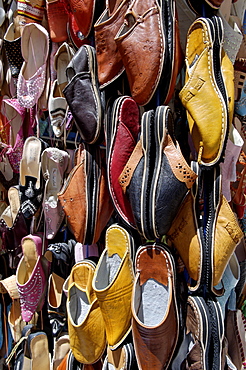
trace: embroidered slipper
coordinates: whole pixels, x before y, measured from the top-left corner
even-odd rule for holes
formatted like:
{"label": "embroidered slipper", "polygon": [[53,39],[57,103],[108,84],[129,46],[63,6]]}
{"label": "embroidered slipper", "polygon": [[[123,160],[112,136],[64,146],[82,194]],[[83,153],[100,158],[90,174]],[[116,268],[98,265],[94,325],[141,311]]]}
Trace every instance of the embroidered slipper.
{"label": "embroidered slipper", "polygon": [[64,218],[65,214],[59,201],[57,195],[62,188],[63,182],[65,175],[69,162],[69,154],[65,151],[61,150],[57,148],[48,148],[43,151],[41,158],[41,166],[43,175],[45,182],[44,196],[43,200],[43,204],[45,223],[45,233],[47,239],[53,239],[58,231],[61,225]]}
{"label": "embroidered slipper", "polygon": [[5,35],[4,36],[4,45],[8,62],[11,72],[12,77],[17,79],[24,61],[21,51],[21,39],[20,34],[16,31],[14,27],[14,23],[11,23],[6,31]]}
{"label": "embroidered slipper", "polygon": [[22,55],[24,59],[17,81],[17,98],[20,104],[26,108],[32,108],[38,101],[44,89],[46,81],[46,67],[49,50],[49,36],[47,30],[42,26],[36,23],[26,24],[23,30],[21,41],[21,45]]}
{"label": "embroidered slipper", "polygon": [[41,167],[40,158],[41,160],[42,145],[41,141],[37,137],[31,136],[26,139],[24,145],[22,158],[20,164],[20,168],[19,189],[20,193],[21,209],[23,214],[25,218],[29,218],[33,216],[38,210],[41,204],[42,200],[42,192],[40,175]]}
{"label": "embroidered slipper", "polygon": [[26,109],[20,105],[17,99],[2,99],[2,111],[4,112],[7,119],[10,124],[10,136],[9,147],[6,152],[8,158],[12,168],[15,173],[19,173],[19,167],[23,151],[24,141],[23,125],[26,114]]}
{"label": "embroidered slipper", "polygon": [[23,256],[20,261],[17,268],[16,275],[17,285],[20,297],[21,310],[21,314],[24,321],[29,322],[33,316],[36,311],[40,311],[43,306],[46,292],[47,282],[47,277],[44,270],[42,263],[42,240],[39,236],[35,236],[30,234],[22,239],[21,244],[22,244]]}

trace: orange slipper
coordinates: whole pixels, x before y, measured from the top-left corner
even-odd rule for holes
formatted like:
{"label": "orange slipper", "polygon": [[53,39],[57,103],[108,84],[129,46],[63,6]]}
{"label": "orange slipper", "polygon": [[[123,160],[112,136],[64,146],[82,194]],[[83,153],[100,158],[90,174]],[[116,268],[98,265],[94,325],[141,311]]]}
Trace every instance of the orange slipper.
{"label": "orange slipper", "polygon": [[50,37],[53,42],[57,42],[57,43],[66,41],[68,37],[67,30],[68,17],[68,13],[65,6],[64,1],[60,0],[46,0],[46,5],[48,22]]}

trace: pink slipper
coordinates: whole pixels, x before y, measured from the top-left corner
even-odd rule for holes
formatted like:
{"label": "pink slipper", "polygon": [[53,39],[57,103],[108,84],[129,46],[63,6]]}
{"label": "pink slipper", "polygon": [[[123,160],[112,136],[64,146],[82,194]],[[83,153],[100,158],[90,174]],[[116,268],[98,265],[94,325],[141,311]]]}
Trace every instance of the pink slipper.
{"label": "pink slipper", "polygon": [[23,256],[17,268],[16,275],[17,285],[20,297],[21,313],[23,321],[29,322],[31,319],[35,311],[39,311],[42,309],[44,302],[47,284],[46,275],[41,262],[42,250],[42,240],[39,236],[35,236],[30,234],[22,239],[21,244],[22,244]]}
{"label": "pink slipper", "polygon": [[[23,124],[26,116],[26,108],[22,107],[19,103],[17,99],[2,99],[2,112],[6,117],[10,124],[11,129],[10,132],[10,140],[8,148],[6,152],[9,161],[12,168],[15,173],[19,173],[19,169],[20,163],[22,157],[24,142]],[[31,121],[28,127],[28,136],[32,136],[34,134]]]}
{"label": "pink slipper", "polygon": [[26,24],[23,30],[21,42],[22,55],[24,59],[17,82],[17,97],[20,104],[21,105],[26,108],[32,108],[36,104],[44,89],[46,80],[46,66],[49,50],[49,36],[47,30],[42,26],[36,23],[29,23],[31,24]]}

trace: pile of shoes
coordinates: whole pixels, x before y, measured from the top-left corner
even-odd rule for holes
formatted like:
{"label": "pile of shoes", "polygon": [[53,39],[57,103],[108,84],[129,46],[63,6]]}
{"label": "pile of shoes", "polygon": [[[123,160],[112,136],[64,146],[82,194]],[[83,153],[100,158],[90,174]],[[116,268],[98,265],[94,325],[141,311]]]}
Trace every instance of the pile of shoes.
{"label": "pile of shoes", "polygon": [[246,0],[0,0],[0,331],[0,368],[15,370],[79,370],[115,370],[246,369],[246,134]]}

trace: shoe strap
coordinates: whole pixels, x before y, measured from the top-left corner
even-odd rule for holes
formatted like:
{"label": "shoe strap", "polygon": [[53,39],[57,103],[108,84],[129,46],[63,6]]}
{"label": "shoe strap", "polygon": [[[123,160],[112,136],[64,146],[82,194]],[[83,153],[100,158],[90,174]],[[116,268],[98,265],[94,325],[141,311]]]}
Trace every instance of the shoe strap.
{"label": "shoe strap", "polygon": [[131,181],[132,177],[133,174],[139,162],[143,155],[141,140],[139,140],[136,145],[131,155],[122,172],[119,178],[119,182],[123,192],[126,193],[126,190]]}

